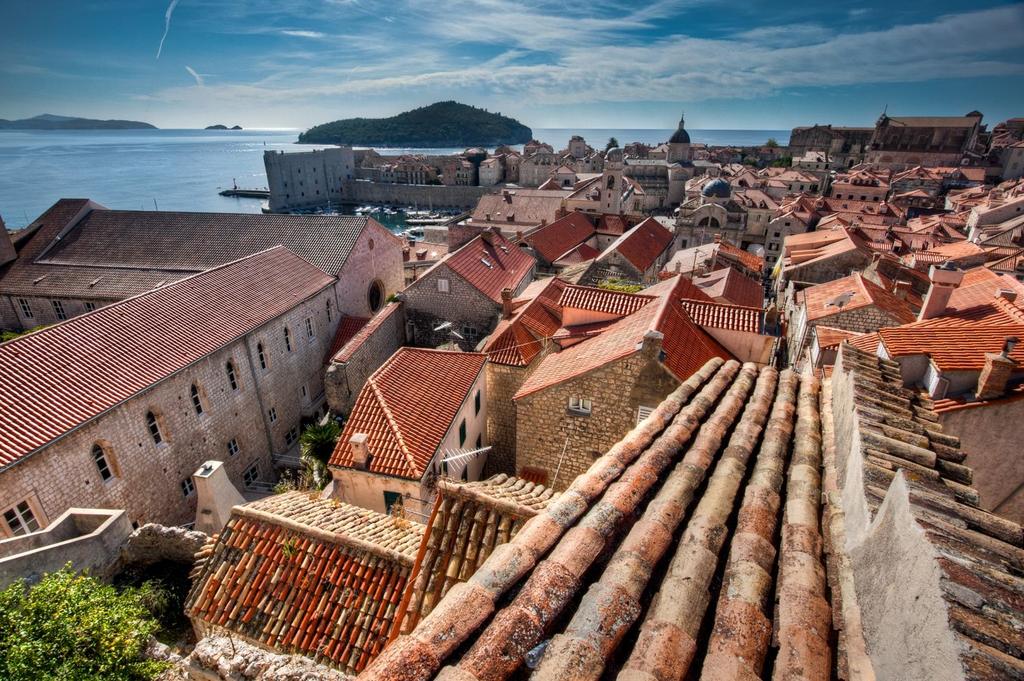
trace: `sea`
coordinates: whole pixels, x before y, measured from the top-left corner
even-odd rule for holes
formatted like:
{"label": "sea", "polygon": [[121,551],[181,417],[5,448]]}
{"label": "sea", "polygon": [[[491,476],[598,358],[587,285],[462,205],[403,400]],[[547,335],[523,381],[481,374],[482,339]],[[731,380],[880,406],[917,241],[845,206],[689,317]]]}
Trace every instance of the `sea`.
{"label": "sea", "polygon": [[[11,230],[28,225],[59,198],[89,198],[111,209],[235,212],[258,213],[264,204],[258,199],[221,197],[218,191],[236,185],[241,188],[265,188],[267,183],[262,158],[265,150],[303,151],[323,146],[296,144],[298,130],[263,130],[223,131],[162,129],[146,130],[26,131],[0,131],[0,215]],[[635,141],[654,145],[670,138],[673,129],[533,129],[534,137],[559,149],[564,148],[572,134],[582,135],[594,148],[602,148],[612,136],[622,145]],[[712,145],[759,145],[774,137],[782,145],[788,141],[789,130],[694,130],[689,130],[692,141]],[[376,147],[383,154],[419,153],[430,154],[455,154],[463,149],[387,149]],[[402,229],[404,221],[401,215],[378,218],[394,229]]]}

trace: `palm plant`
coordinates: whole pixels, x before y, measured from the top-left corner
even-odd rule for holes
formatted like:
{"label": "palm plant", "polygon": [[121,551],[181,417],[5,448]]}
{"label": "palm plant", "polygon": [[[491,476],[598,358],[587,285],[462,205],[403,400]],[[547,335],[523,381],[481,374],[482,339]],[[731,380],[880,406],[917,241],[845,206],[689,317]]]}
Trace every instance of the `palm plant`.
{"label": "palm plant", "polygon": [[329,420],[324,423],[310,425],[304,430],[299,439],[301,457],[306,471],[317,489],[323,489],[330,480],[330,476],[327,465],[342,431],[340,427],[334,420]]}

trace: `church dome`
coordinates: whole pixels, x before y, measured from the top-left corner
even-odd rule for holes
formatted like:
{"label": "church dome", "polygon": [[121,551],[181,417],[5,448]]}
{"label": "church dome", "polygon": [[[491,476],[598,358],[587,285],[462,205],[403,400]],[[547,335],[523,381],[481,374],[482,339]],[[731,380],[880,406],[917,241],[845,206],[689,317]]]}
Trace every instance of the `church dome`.
{"label": "church dome", "polygon": [[731,193],[731,187],[728,182],[721,178],[717,178],[707,183],[700,192],[703,196],[711,198],[728,198]]}
{"label": "church dome", "polygon": [[684,126],[684,118],[681,117],[678,128],[674,133],[669,140],[668,144],[690,144],[690,137]]}

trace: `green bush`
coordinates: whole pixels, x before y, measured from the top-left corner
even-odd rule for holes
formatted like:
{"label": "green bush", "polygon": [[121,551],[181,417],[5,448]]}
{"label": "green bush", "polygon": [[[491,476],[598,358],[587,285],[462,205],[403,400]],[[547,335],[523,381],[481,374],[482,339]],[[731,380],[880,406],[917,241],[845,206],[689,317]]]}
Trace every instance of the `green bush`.
{"label": "green bush", "polygon": [[69,565],[58,572],[49,574],[31,588],[19,581],[0,591],[0,678],[12,681],[36,681],[42,679],[58,679],[62,681],[113,679],[130,681],[152,679],[167,667],[166,663],[144,658],[144,652],[150,637],[159,627],[146,605],[151,601],[147,586],[120,591],[89,576],[75,573]]}

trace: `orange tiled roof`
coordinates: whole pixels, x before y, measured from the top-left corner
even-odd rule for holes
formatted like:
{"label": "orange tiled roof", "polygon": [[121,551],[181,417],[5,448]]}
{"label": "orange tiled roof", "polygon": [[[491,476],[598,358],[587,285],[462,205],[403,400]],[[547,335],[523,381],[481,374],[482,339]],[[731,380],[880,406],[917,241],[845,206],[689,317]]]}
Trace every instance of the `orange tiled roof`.
{"label": "orange tiled roof", "polygon": [[196,565],[196,576],[185,606],[186,614],[216,628],[221,628],[273,650],[302,654],[352,673],[360,672],[387,644],[389,629],[406,585],[425,528],[413,521],[402,524],[383,514],[294,491],[233,508],[231,518],[212,544],[204,548]]}
{"label": "orange tiled roof", "polygon": [[553,264],[557,265],[560,267],[565,267],[590,261],[599,256],[600,252],[598,250],[586,243],[582,243],[558,257]]}
{"label": "orange tiled roof", "polygon": [[822,325],[818,325],[813,328],[818,344],[821,349],[837,347],[844,340],[852,339],[866,334],[864,334],[853,331]]}
{"label": "orange tiled roof", "polygon": [[479,235],[440,261],[497,304],[501,304],[501,291],[506,288],[517,290],[520,284],[532,271],[536,261],[532,256],[513,244],[502,236],[488,231],[486,235]]}
{"label": "orange tiled roof", "polygon": [[326,357],[327,361],[334,357],[370,320],[370,318],[343,315],[339,320],[337,329]]}
{"label": "orange tiled roof", "polygon": [[692,320],[699,326],[755,333],[760,333],[762,328],[763,309],[759,307],[750,307],[724,303],[682,299],[682,306]]}
{"label": "orange tiled roof", "polygon": [[99,415],[276,318],[332,284],[335,279],[282,246],[278,246],[0,344],[0,469],[12,464]]}
{"label": "orange tiled roof", "polygon": [[562,292],[558,305],[563,308],[572,308],[605,313],[622,316],[630,314],[641,308],[653,298],[641,293],[629,293],[587,286],[573,285],[567,285]]}
{"label": "orange tiled roof", "polygon": [[567,284],[558,277],[530,284],[544,283],[544,287],[535,293],[533,297],[521,307],[511,319],[501,321],[489,337],[482,350],[493,363],[516,366],[527,366],[541,352],[543,339],[551,338],[561,325],[561,307],[559,300]]}
{"label": "orange tiled roof", "polygon": [[761,283],[745,275],[732,267],[726,267],[712,271],[706,275],[693,279],[693,284],[711,298],[723,302],[749,307],[762,307],[764,300],[764,291]]}
{"label": "orange tiled roof", "polygon": [[616,251],[641,272],[644,272],[652,266],[673,241],[673,234],[653,218],[647,218],[620,237],[606,249],[606,253]]}
{"label": "orange tiled roof", "polygon": [[807,308],[807,319],[810,321],[831,316],[840,312],[869,306],[873,306],[886,313],[897,323],[907,323],[915,320],[916,316],[906,302],[858,273],[846,277],[822,284],[815,285],[803,290],[804,302]]}
{"label": "orange tiled roof", "polygon": [[728,241],[723,239],[719,243],[719,254],[739,260],[742,264],[753,272],[760,273],[764,271],[765,262],[763,258],[740,248]]}
{"label": "orange tiled roof", "polygon": [[965,271],[963,279],[959,287],[953,291],[947,304],[946,313],[969,309],[993,301],[998,290],[1005,289],[1016,292],[1019,300],[1024,301],[1024,285],[1013,277],[1003,274],[999,274],[983,266],[978,266]]}
{"label": "orange tiled roof", "polygon": [[590,220],[580,213],[573,212],[533,231],[524,237],[525,242],[535,249],[538,254],[549,263],[553,263],[563,257],[569,252],[592,237],[595,233],[595,229]]}
{"label": "orange tiled roof", "polygon": [[358,432],[368,434],[367,446],[372,458],[368,470],[373,473],[413,479],[421,478],[438,449],[484,366],[486,354],[402,347],[369,377],[361,390],[330,461],[332,467],[352,467],[353,454],[349,439]]}

